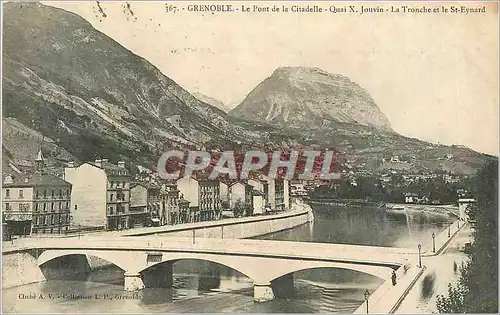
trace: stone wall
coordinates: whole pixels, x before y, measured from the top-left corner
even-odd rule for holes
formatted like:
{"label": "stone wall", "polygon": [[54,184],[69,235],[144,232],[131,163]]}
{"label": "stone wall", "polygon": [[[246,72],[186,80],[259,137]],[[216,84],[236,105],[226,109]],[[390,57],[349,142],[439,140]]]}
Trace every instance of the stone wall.
{"label": "stone wall", "polygon": [[7,255],[3,255],[2,268],[2,288],[8,288],[46,280],[41,270],[38,266],[35,258],[27,252],[22,252],[20,253],[15,253]]}

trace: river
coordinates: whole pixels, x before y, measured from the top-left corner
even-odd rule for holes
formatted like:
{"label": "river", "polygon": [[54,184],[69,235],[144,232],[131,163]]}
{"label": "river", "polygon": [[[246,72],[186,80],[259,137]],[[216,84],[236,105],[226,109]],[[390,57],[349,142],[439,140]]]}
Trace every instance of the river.
{"label": "river", "polygon": [[[54,280],[21,286],[3,290],[3,312],[44,313],[64,313],[68,312],[93,313],[111,312],[122,313],[198,312],[295,313],[336,312],[353,312],[363,301],[363,294],[367,289],[372,293],[381,283],[380,279],[363,273],[340,269],[317,269],[295,272],[295,292],[292,298],[278,298],[266,303],[253,303],[252,282],[244,276],[228,268],[208,262],[189,260],[183,260],[174,264],[174,280],[173,287],[168,289],[145,289],[138,293],[123,292],[123,274],[120,269],[113,267],[95,271],[83,278],[74,277],[63,280]],[[432,232],[438,233],[454,220],[447,215],[426,212],[392,213],[382,209],[367,207],[349,207],[318,205],[312,205],[315,216],[315,222],[288,230],[255,238],[291,241],[337,243],[399,247],[415,247],[420,243],[427,243],[431,241]],[[26,298],[35,293],[36,299]],[[81,299],[82,294],[91,298]]]}

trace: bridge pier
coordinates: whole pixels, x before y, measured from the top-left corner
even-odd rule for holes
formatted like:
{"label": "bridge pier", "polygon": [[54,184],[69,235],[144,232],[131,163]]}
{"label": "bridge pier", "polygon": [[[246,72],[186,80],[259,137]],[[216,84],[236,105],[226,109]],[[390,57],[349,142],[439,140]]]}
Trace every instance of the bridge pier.
{"label": "bridge pier", "polygon": [[139,273],[135,273],[125,272],[124,277],[125,277],[124,282],[124,290],[130,292],[138,291],[142,289],[145,287],[142,279],[140,274]]}
{"label": "bridge pier", "polygon": [[271,286],[271,283],[264,283],[260,284],[254,283],[254,301],[257,302],[265,302],[273,300],[275,298],[273,290]]}

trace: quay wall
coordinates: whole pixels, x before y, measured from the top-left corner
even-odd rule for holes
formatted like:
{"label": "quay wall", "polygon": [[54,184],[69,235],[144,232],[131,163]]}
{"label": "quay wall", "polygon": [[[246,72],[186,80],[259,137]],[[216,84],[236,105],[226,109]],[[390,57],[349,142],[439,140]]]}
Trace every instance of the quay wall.
{"label": "quay wall", "polygon": [[[280,214],[202,222],[173,226],[166,226],[150,228],[144,228],[122,231],[121,236],[128,237],[150,235],[156,235],[160,237],[182,237],[209,238],[248,238],[286,230],[314,221],[314,216],[311,207],[306,204],[298,203],[292,205],[291,210]],[[3,254],[2,289],[38,282],[45,281],[44,272],[51,278],[57,278],[50,271],[58,268],[45,268],[43,273],[37,263],[36,259],[25,250],[19,247],[19,251]],[[77,264],[93,270],[103,268],[110,265],[110,263],[97,257],[87,256],[78,258],[86,260]]]}
{"label": "quay wall", "polygon": [[234,238],[239,239],[259,236],[277,232],[293,228],[313,221],[314,217],[311,206],[301,202],[297,202],[292,205],[290,210],[279,214],[220,220],[214,221],[199,222],[190,224],[184,224],[176,226],[164,226],[151,228],[142,228],[125,231],[120,235],[129,237],[138,236],[153,235],[171,237],[220,238]]}

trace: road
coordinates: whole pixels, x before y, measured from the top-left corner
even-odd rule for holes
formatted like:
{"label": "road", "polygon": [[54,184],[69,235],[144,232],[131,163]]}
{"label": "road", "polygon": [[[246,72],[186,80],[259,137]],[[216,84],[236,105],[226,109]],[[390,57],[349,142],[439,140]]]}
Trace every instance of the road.
{"label": "road", "polygon": [[[396,311],[396,313],[437,313],[436,301],[438,295],[446,295],[448,291],[448,283],[456,283],[460,276],[459,268],[455,272],[454,267],[454,262],[459,267],[467,259],[467,255],[459,250],[464,246],[464,244],[471,241],[471,230],[469,225],[465,225],[439,255],[435,256],[422,257],[422,264],[426,266],[426,270],[415,284]],[[424,288],[424,282],[432,284]]]}

